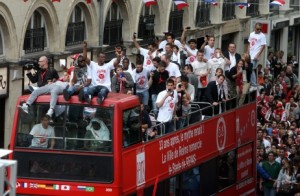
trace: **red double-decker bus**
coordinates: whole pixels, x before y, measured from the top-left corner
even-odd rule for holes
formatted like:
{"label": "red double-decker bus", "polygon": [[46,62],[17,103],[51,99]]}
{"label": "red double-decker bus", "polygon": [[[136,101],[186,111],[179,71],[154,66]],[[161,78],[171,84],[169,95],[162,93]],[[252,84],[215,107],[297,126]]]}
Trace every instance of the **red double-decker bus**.
{"label": "red double-decker bus", "polygon": [[[54,195],[192,195],[255,195],[256,173],[256,156],[256,102],[250,96],[247,104],[236,108],[228,109],[222,114],[213,116],[208,110],[214,111],[210,106],[204,107],[202,103],[193,103],[187,126],[181,129],[164,135],[163,125],[157,125],[160,131],[156,138],[143,142],[139,113],[140,104],[137,96],[110,93],[101,105],[97,104],[96,98],[92,99],[91,105],[79,102],[77,96],[73,96],[68,103],[60,96],[50,126],[54,128],[55,135],[47,138],[32,134],[32,127],[40,122],[41,118],[48,111],[50,95],[40,96],[27,114],[17,107],[15,115],[10,146],[13,152],[10,158],[18,161],[17,194]],[[109,139],[100,139],[92,134],[88,134],[91,123],[95,118],[102,122],[101,127],[109,131]],[[49,144],[43,147],[37,147],[33,141],[37,139],[49,140]],[[18,100],[18,105],[25,101],[29,96],[21,96]],[[54,147],[50,148],[50,140],[55,142]]]}

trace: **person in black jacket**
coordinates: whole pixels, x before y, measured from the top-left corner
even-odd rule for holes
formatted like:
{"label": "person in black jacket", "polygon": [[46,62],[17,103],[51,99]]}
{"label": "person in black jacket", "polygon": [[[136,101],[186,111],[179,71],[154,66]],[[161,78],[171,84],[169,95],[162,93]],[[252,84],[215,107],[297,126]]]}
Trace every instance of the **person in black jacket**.
{"label": "person in black jacket", "polygon": [[37,87],[41,87],[47,84],[50,84],[56,81],[59,77],[57,71],[53,68],[48,66],[48,59],[46,56],[42,56],[39,58],[38,65],[39,63],[39,68],[33,75],[30,71],[26,74],[29,79],[32,83],[37,83]]}
{"label": "person in black jacket", "polygon": [[211,103],[214,107],[214,114],[218,114],[222,112],[222,107],[221,103],[224,101],[226,101],[225,93],[223,85],[224,79],[225,81],[225,76],[221,74],[217,77],[216,81],[212,81],[208,83],[206,91],[206,95],[207,101]]}

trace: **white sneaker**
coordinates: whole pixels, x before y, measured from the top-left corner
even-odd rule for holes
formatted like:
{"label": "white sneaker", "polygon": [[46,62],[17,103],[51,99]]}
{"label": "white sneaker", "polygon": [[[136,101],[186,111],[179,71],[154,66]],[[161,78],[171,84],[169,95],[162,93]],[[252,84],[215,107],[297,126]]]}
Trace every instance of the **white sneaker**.
{"label": "white sneaker", "polygon": [[24,112],[28,114],[29,112],[28,108],[30,107],[25,103],[24,102],[21,106],[17,106],[23,110],[23,112]]}
{"label": "white sneaker", "polygon": [[54,112],[54,111],[51,107],[46,114],[47,115],[50,117],[52,117],[52,116]]}

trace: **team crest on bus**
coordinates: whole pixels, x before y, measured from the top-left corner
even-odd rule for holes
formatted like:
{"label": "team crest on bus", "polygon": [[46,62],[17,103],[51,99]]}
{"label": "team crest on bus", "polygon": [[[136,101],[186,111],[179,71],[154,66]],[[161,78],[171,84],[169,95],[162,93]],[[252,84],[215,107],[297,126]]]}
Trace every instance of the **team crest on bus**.
{"label": "team crest on bus", "polygon": [[221,151],[224,149],[226,141],[226,126],[225,121],[223,117],[222,117],[218,119],[216,131],[216,141],[218,150]]}

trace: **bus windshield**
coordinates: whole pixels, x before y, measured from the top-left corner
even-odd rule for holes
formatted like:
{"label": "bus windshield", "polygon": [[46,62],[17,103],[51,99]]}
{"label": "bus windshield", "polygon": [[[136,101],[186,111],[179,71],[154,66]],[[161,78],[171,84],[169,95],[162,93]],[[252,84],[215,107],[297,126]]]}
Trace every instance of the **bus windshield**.
{"label": "bus windshield", "polygon": [[17,131],[15,146],[15,159],[19,160],[18,165],[18,177],[31,177],[43,179],[52,179],[84,181],[113,182],[113,144],[112,137],[113,108],[101,107],[86,107],[82,105],[56,105],[55,112],[50,120],[45,114],[49,107],[47,104],[36,104],[31,106],[28,114],[20,110],[18,118]]}

